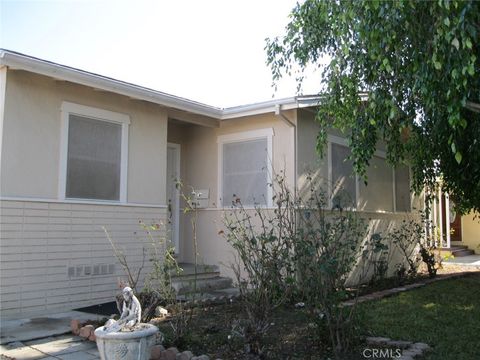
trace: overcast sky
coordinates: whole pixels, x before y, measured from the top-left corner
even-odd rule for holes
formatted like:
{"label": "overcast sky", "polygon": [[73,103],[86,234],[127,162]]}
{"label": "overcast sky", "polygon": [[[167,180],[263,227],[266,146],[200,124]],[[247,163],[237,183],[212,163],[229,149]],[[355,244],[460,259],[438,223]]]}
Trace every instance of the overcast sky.
{"label": "overcast sky", "polygon": [[[271,83],[271,73],[266,65],[265,38],[282,34],[295,0],[125,0],[66,0],[46,1],[0,0],[0,47],[126,81],[215,106],[223,107],[239,105],[268,100],[274,95],[278,98],[296,95],[296,85],[292,79],[283,81],[275,95]],[[313,74],[309,77],[302,93],[310,94],[318,91],[318,74]]]}

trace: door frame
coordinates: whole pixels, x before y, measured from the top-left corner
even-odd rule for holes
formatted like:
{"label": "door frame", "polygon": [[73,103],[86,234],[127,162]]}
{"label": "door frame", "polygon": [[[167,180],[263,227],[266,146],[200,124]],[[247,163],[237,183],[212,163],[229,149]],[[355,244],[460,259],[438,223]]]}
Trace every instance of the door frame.
{"label": "door frame", "polygon": [[[180,193],[179,189],[175,189],[175,205],[176,211],[173,213],[172,211],[172,220],[174,224],[174,235],[172,239],[172,242],[175,248],[175,253],[177,256],[180,252],[180,238],[179,234],[180,228]],[[175,165],[178,179],[182,178],[181,177],[181,145],[177,143],[173,143],[167,142],[167,152],[169,148],[175,150],[178,156],[176,158]],[[167,189],[167,200],[170,195]],[[167,178],[169,175],[167,173]],[[168,184],[168,178],[167,181]]]}

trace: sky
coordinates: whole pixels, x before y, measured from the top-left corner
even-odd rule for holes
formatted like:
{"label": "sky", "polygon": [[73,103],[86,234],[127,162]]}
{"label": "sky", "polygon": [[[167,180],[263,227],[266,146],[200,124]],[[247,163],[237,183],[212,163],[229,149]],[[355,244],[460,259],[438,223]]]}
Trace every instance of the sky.
{"label": "sky", "polygon": [[[0,0],[0,47],[125,81],[218,107],[235,106],[297,95],[295,79],[286,78],[279,83],[276,93],[272,85],[271,73],[266,64],[265,38],[283,35],[291,9],[295,6],[296,0],[56,0],[48,1]],[[303,87],[303,94],[313,94],[319,91],[319,73],[310,71]]]}

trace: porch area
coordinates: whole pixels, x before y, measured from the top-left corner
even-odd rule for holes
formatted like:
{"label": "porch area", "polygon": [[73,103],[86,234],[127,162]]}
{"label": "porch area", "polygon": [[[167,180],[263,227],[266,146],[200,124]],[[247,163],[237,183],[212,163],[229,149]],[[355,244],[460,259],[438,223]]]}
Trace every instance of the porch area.
{"label": "porch area", "polygon": [[459,261],[455,258],[464,257],[469,259],[463,262],[458,263],[474,263],[480,259],[480,218],[479,214],[473,213],[461,215],[455,211],[453,202],[448,194],[439,189],[430,205],[430,211],[428,215],[428,220],[430,224],[426,229],[426,236],[432,240],[430,245],[440,249],[442,255],[454,257],[448,261]]}

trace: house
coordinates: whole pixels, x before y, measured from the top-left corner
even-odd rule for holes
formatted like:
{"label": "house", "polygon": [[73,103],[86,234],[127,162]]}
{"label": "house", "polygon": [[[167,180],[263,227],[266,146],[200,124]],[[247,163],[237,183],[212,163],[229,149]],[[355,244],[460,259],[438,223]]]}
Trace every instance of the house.
{"label": "house", "polygon": [[10,51],[0,50],[0,153],[1,265],[1,317],[20,317],[82,307],[110,301],[116,292],[118,278],[123,276],[123,271],[115,257],[102,227],[106,228],[118,247],[124,250],[132,267],[137,269],[145,260],[142,249],[146,239],[138,222],[171,224],[167,232],[162,226],[159,234],[170,238],[175,245],[177,260],[187,263],[193,261],[192,230],[187,216],[181,216],[181,203],[173,178],[180,178],[199,194],[197,231],[199,260],[206,264],[220,265],[226,274],[232,257],[230,247],[218,233],[224,208],[229,206],[233,194],[239,195],[246,206],[252,205],[255,199],[264,198],[269,207],[268,173],[285,170],[286,180],[302,192],[308,173],[313,173],[319,186],[326,185],[334,196],[337,188],[327,185],[340,183],[354,201],[356,209],[369,221],[370,232],[382,232],[401,222],[406,217],[415,216],[412,209],[422,207],[421,201],[409,193],[410,176],[408,167],[390,168],[385,161],[385,152],[380,148],[372,159],[368,187],[351,176],[351,163],[344,160],[350,152],[342,135],[332,130],[325,159],[320,159],[315,152],[317,128],[313,118],[319,98],[303,96],[223,109]]}

